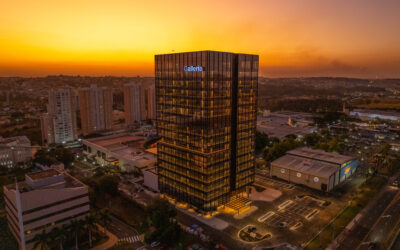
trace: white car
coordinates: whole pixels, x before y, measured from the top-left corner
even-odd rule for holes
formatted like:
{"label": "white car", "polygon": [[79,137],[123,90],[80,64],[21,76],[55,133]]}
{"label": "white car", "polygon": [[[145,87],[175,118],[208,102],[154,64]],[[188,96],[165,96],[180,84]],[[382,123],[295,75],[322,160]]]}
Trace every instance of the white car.
{"label": "white car", "polygon": [[160,245],[160,242],[156,241],[154,242],[152,242],[150,246],[153,248],[154,248]]}

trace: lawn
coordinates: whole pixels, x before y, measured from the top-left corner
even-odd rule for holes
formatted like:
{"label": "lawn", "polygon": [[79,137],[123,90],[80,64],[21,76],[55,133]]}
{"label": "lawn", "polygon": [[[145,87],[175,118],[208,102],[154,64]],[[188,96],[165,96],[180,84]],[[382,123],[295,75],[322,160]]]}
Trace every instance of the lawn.
{"label": "lawn", "polygon": [[322,231],[320,235],[307,245],[305,249],[319,249],[320,243],[323,250],[331,243],[333,239],[337,237],[341,232],[351,221],[368,203],[376,194],[378,194],[382,187],[386,184],[387,180],[383,177],[379,176],[374,176],[369,179],[360,186],[360,190],[354,198],[350,205],[335,219],[333,223],[329,225]]}

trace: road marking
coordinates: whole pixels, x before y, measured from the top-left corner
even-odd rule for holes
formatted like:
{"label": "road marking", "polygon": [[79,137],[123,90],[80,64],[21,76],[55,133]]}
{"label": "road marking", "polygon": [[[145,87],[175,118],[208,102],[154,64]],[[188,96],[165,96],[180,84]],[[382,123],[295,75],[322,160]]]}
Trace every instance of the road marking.
{"label": "road marking", "polygon": [[137,235],[132,235],[134,236],[123,237],[125,238],[121,238],[117,241],[121,242],[125,241],[129,243],[134,243],[140,241],[139,236]]}
{"label": "road marking", "polygon": [[276,213],[272,212],[274,211],[269,211],[269,212],[258,218],[258,221],[262,223],[263,222]]}

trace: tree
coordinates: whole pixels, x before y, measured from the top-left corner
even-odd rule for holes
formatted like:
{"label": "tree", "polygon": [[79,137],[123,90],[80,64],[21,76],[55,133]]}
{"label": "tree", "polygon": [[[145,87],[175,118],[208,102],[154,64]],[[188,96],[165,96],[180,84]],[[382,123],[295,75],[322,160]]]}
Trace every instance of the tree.
{"label": "tree", "polygon": [[303,141],[307,144],[305,145],[310,146],[312,147],[319,143],[320,143],[321,139],[322,140],[321,136],[316,133],[310,133],[312,134],[307,134],[305,135]]}
{"label": "tree", "polygon": [[115,175],[106,175],[100,178],[98,189],[99,187],[99,191],[103,194],[115,195],[118,194],[118,191],[119,177]]}
{"label": "tree", "polygon": [[57,160],[63,163],[65,167],[67,167],[75,160],[74,155],[71,150],[62,146],[57,146],[56,148],[52,150],[52,152]]}
{"label": "tree", "polygon": [[171,219],[175,217],[177,215],[177,211],[173,208],[172,208],[168,202],[168,201],[161,199],[156,199],[147,207],[146,211],[148,215],[147,218],[148,225],[151,226],[158,228],[166,227],[170,223]]}
{"label": "tree", "polygon": [[284,155],[287,151],[297,148],[299,145],[299,143],[295,140],[293,138],[289,138],[281,142],[274,143],[272,147],[268,148],[268,150],[264,151],[264,155],[263,156],[266,161],[272,161]]}
{"label": "tree", "polygon": [[33,247],[33,249],[37,249],[40,244],[41,249],[44,250],[50,250],[49,243],[50,239],[49,234],[48,235],[44,229],[42,232],[43,233],[36,234],[34,238],[33,239],[35,243]]}
{"label": "tree", "polygon": [[96,224],[96,220],[95,216],[91,214],[92,215],[87,216],[85,220],[85,226],[88,231],[89,237],[89,246],[91,249],[92,245],[92,231],[96,230],[97,228]]}
{"label": "tree", "polygon": [[256,130],[255,143],[255,148],[256,152],[260,152],[268,145],[269,141],[268,135],[262,132],[260,132]]}
{"label": "tree", "polygon": [[99,219],[103,224],[104,232],[104,236],[106,236],[107,232],[107,228],[108,224],[111,220],[111,216],[108,210],[104,209],[102,209],[99,214]]}
{"label": "tree", "polygon": [[165,200],[158,199],[153,201],[154,202],[147,207],[147,219],[148,225],[156,228],[156,230],[150,234],[146,235],[146,242],[150,242],[154,240],[160,241],[161,243],[169,245],[173,245],[177,243],[179,239],[181,234],[181,230],[180,226],[176,223],[175,218],[177,214],[176,210]]}
{"label": "tree", "polygon": [[180,238],[181,233],[181,229],[179,225],[175,222],[173,222],[168,225],[168,226],[164,228],[160,236],[160,242],[161,242],[168,245],[174,245],[174,243],[178,242]]}
{"label": "tree", "polygon": [[78,239],[83,226],[83,225],[82,221],[78,220],[72,220],[70,225],[71,227],[72,232],[75,234],[75,246],[76,250],[78,250]]}
{"label": "tree", "polygon": [[68,230],[66,225],[65,224],[60,227],[54,227],[50,234],[52,238],[52,240],[58,244],[61,250],[63,250],[63,243],[66,241],[67,235]]}

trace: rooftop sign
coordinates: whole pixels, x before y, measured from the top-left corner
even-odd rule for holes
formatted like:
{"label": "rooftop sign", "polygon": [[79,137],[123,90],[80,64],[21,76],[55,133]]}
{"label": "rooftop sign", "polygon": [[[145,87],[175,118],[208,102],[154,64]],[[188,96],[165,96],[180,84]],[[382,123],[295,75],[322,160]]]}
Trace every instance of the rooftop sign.
{"label": "rooftop sign", "polygon": [[184,66],[184,71],[187,72],[199,72],[203,71],[203,67],[199,66]]}

